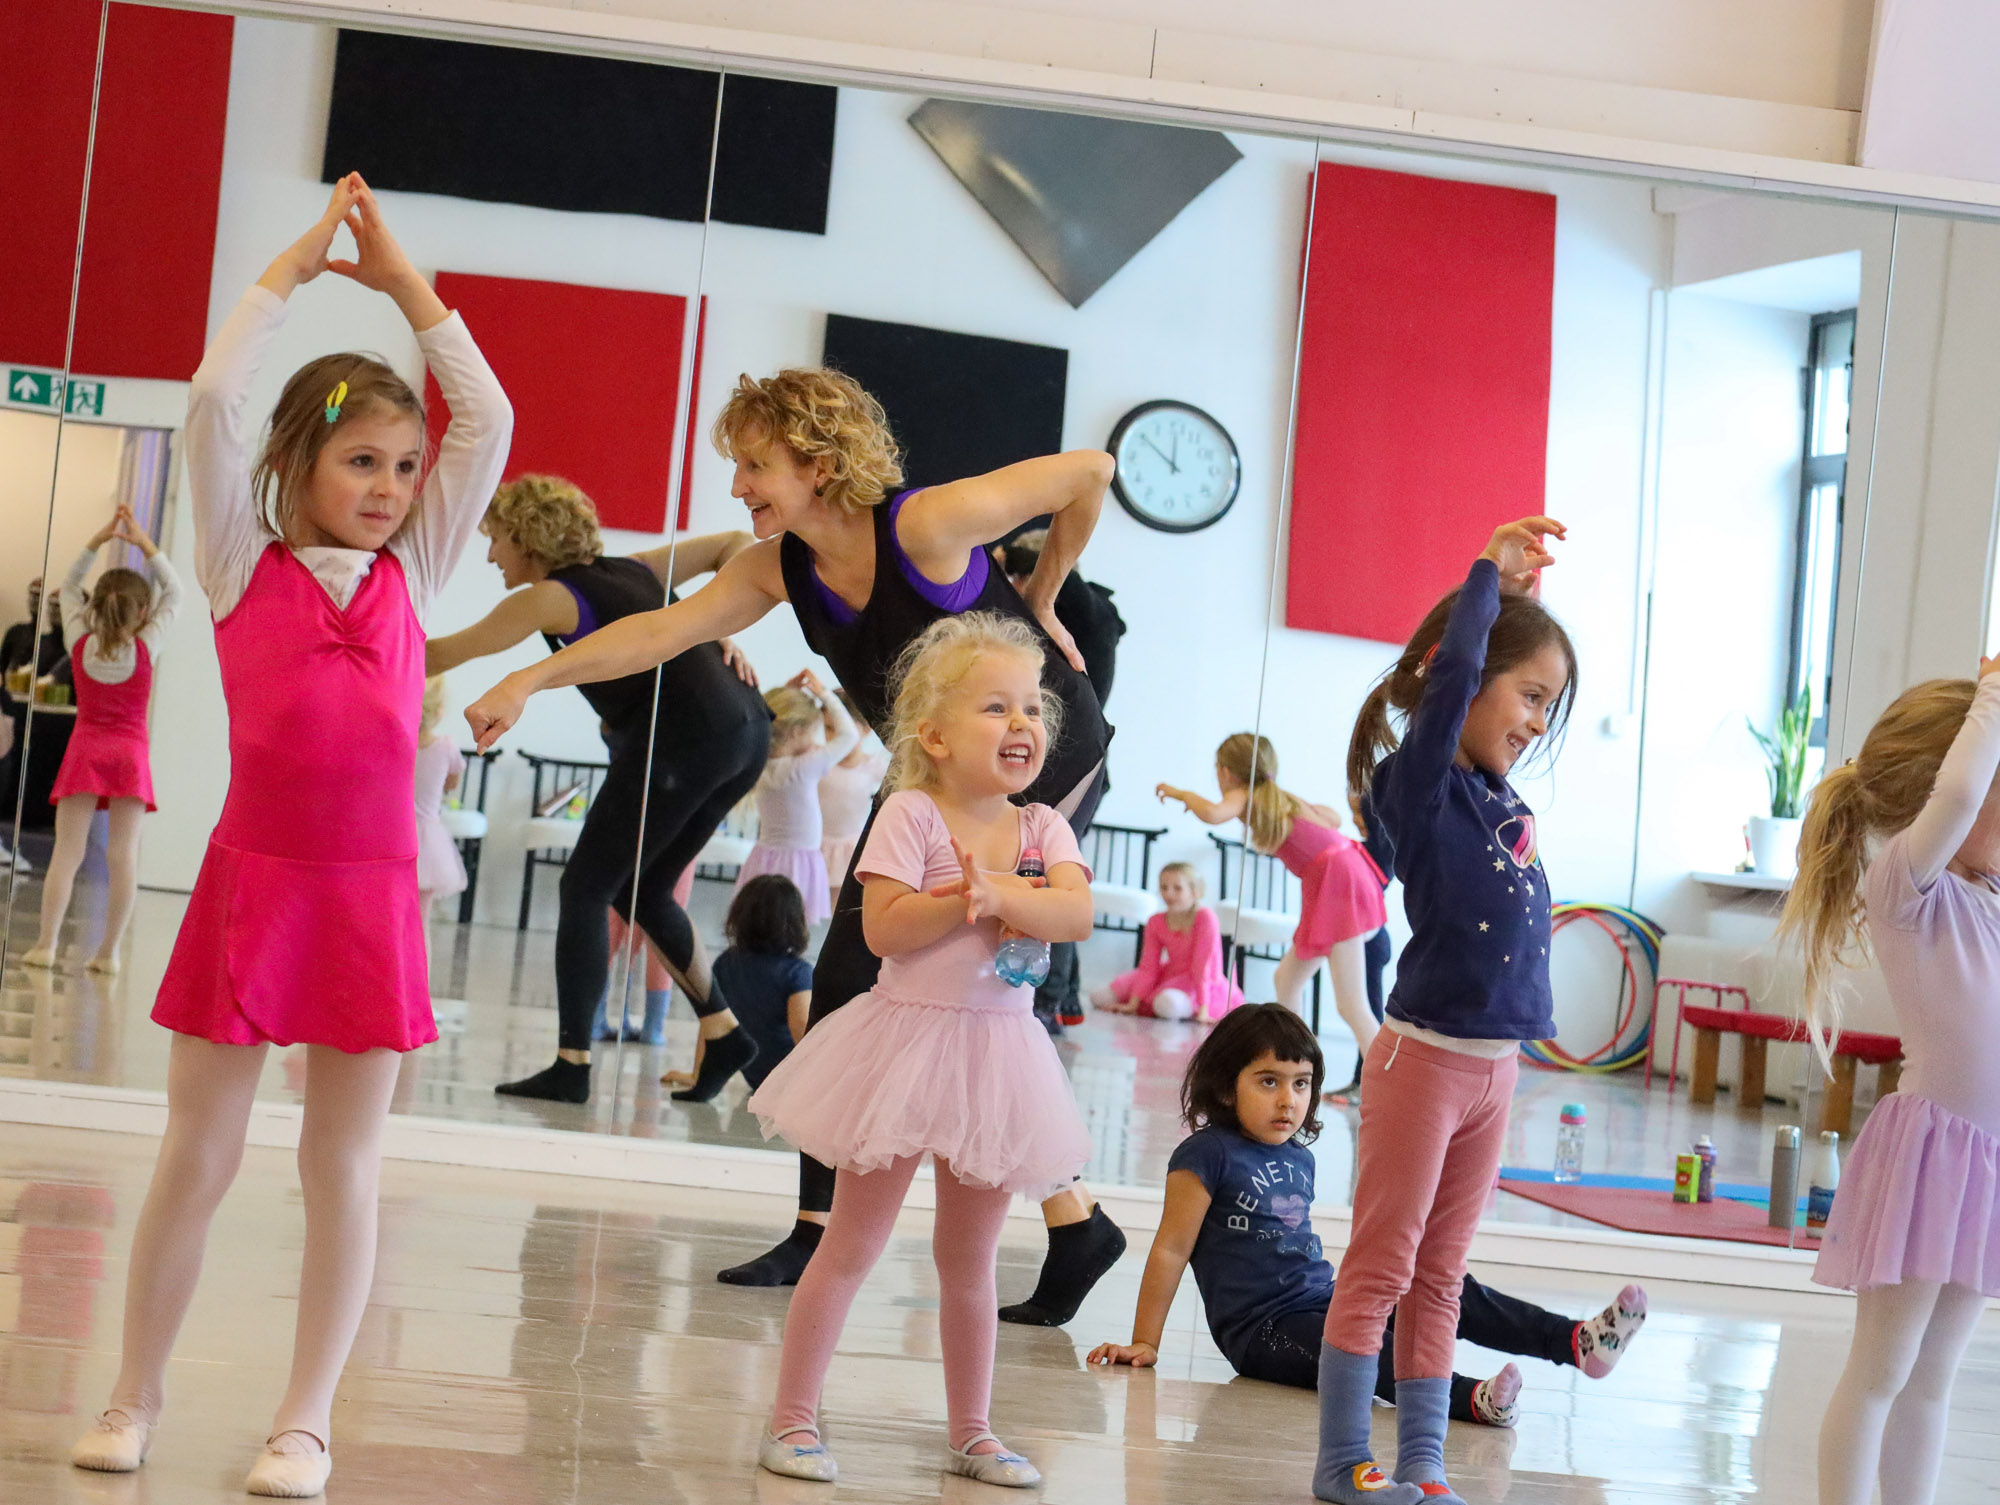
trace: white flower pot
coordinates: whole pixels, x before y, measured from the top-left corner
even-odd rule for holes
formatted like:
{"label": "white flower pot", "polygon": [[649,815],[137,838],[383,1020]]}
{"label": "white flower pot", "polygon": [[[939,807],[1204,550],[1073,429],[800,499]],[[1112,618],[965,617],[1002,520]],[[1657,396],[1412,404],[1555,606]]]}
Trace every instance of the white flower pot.
{"label": "white flower pot", "polygon": [[1754,870],[1761,875],[1786,879],[1795,878],[1797,871],[1797,850],[1803,823],[1802,818],[1750,817],[1748,824],[1748,836]]}

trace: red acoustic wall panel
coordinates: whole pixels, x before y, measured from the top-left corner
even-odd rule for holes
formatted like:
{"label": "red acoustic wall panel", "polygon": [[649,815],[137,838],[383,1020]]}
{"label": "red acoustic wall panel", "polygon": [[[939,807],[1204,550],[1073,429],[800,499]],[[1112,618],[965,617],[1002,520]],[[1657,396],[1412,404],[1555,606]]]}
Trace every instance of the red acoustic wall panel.
{"label": "red acoustic wall panel", "polygon": [[[71,367],[89,375],[187,379],[199,362],[206,331],[233,36],[232,18],[120,3],[109,8]],[[0,280],[0,358],[53,367],[63,364],[97,53],[99,6],[89,0],[0,0],[0,202],[7,204],[7,276]]]}
{"label": "red acoustic wall panel", "polygon": [[[506,476],[535,472],[566,476],[592,497],[603,526],[652,533],[665,532],[673,456],[676,406],[687,300],[679,296],[440,271],[435,286],[446,303],[460,312],[512,401],[516,423]],[[442,432],[445,408],[433,379],[426,387],[434,435]]]}
{"label": "red acoustic wall panel", "polygon": [[1385,642],[1403,642],[1436,599],[1457,584],[1497,522],[1544,510],[1556,199],[1542,194],[1322,162],[1316,175],[1302,344],[1287,578],[1286,625]]}

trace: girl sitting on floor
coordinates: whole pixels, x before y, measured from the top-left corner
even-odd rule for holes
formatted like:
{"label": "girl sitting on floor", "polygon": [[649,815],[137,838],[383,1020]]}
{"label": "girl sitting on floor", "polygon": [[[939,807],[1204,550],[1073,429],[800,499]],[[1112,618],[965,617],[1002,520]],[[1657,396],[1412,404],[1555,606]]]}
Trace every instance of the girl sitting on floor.
{"label": "girl sitting on floor", "polygon": [[1161,868],[1158,891],[1166,909],[1149,917],[1144,928],[1139,965],[1090,993],[1092,1005],[1102,1010],[1177,1021],[1197,1018],[1213,1023],[1244,1002],[1242,993],[1224,972],[1219,925],[1215,912],[1201,903],[1204,888],[1199,873],[1190,862],[1171,862]]}

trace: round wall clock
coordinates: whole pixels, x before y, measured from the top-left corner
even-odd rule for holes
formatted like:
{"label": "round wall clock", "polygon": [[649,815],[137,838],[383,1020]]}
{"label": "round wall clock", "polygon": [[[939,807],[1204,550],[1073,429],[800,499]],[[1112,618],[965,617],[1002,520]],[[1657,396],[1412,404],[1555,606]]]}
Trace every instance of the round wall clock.
{"label": "round wall clock", "polygon": [[1112,487],[1125,510],[1145,525],[1164,532],[1192,532],[1208,527],[1228,512],[1240,488],[1240,458],[1232,437],[1216,419],[1190,404],[1174,400],[1154,400],[1135,407],[1118,422],[1107,444],[1117,464]]}

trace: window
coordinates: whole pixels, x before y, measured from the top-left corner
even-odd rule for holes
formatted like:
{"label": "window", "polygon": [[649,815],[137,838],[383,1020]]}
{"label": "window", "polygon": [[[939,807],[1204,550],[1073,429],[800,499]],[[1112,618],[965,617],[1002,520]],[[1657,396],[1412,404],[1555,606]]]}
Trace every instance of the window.
{"label": "window", "polygon": [[1819,315],[1812,320],[1804,378],[1805,416],[1788,700],[1809,691],[1813,716],[1811,745],[1824,747],[1831,681],[1851,391],[1855,310]]}

